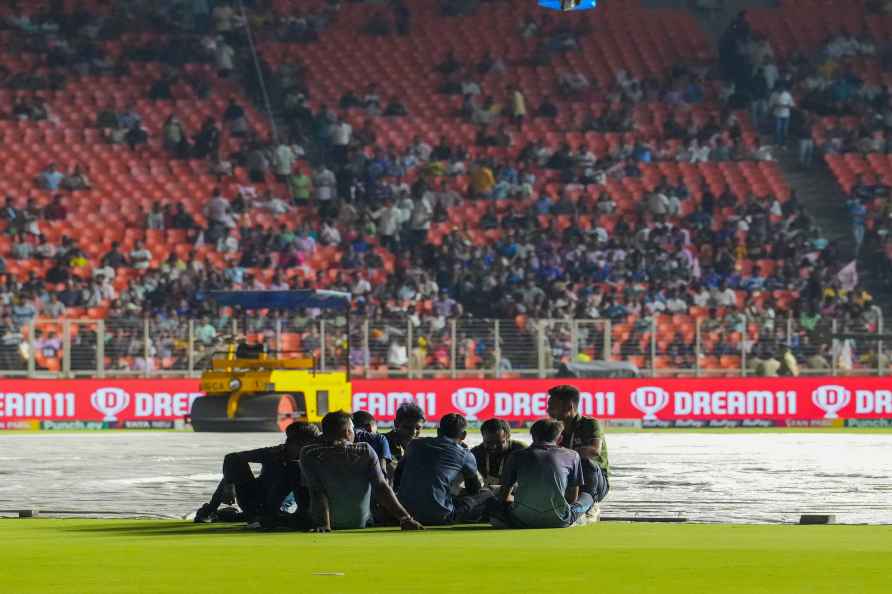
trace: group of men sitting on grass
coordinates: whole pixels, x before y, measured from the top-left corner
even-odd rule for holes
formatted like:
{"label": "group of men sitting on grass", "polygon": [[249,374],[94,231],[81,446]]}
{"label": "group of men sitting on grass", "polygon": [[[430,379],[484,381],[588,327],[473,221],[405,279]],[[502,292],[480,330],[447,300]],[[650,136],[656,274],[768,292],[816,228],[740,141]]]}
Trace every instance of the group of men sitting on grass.
{"label": "group of men sitting on grass", "polygon": [[[465,444],[467,420],[457,413],[443,415],[435,437],[419,437],[425,421],[422,409],[413,403],[405,403],[397,409],[393,431],[379,435],[374,417],[366,412],[332,412],[323,417],[321,434],[315,425],[297,421],[287,428],[284,445],[228,454],[223,461],[223,477],[210,502],[198,509],[195,522],[243,519],[253,526],[265,529],[283,527],[321,532],[398,524],[403,530],[422,530],[423,526],[488,522],[499,528],[557,528],[585,524],[597,516],[597,505],[609,492],[607,449],[602,428],[596,419],[579,415],[580,392],[573,386],[563,385],[549,389],[548,418],[534,422],[530,430],[532,445],[511,439],[510,425],[499,419],[491,419],[481,424],[482,444],[471,449]],[[294,496],[297,510],[287,514],[282,503]],[[249,464],[258,462],[263,468],[256,478]],[[237,502],[241,513],[219,507]]]}

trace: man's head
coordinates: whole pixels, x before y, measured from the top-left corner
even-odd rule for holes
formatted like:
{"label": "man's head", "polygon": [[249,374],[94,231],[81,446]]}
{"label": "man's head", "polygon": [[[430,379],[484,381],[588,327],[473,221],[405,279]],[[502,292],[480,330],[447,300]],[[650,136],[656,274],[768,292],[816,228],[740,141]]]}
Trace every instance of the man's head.
{"label": "man's head", "polygon": [[361,429],[370,433],[377,433],[377,423],[373,415],[366,411],[355,411],[352,416],[352,420],[355,428]]}
{"label": "man's head", "polygon": [[413,439],[419,436],[424,425],[425,419],[424,413],[420,406],[413,402],[405,402],[399,406],[395,414],[394,427],[394,431],[397,436],[400,443],[406,444]]}
{"label": "man's head", "polygon": [[565,421],[578,415],[578,411],[580,400],[580,395],[579,391],[576,387],[569,385],[557,385],[548,390],[549,398],[547,406],[548,414],[551,418],[560,421]]}
{"label": "man's head", "polygon": [[507,448],[510,437],[510,426],[504,420],[498,419],[490,419],[481,424],[480,429],[484,447],[488,452],[495,453],[503,451]]}
{"label": "man's head", "polygon": [[530,429],[530,433],[534,443],[541,444],[557,443],[563,429],[563,423],[559,421],[551,419],[543,419],[535,422]]}
{"label": "man's head", "polygon": [[352,418],[349,413],[342,411],[336,411],[326,414],[322,421],[322,428],[323,438],[329,442],[342,441],[353,442],[355,437]]}
{"label": "man's head", "polygon": [[286,438],[285,445],[290,457],[294,458],[298,457],[300,450],[305,446],[310,444],[318,439],[320,434],[318,427],[303,421],[295,421],[285,429]]}
{"label": "man's head", "polygon": [[456,413],[450,413],[443,416],[440,421],[438,429],[438,436],[448,438],[460,442],[464,440],[467,434],[467,421],[464,416]]}

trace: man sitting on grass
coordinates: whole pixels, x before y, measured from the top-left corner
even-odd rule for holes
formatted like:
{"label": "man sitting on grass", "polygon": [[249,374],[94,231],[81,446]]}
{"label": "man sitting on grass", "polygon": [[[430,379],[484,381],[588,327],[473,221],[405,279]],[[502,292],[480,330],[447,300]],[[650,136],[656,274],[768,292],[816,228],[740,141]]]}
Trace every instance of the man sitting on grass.
{"label": "man sitting on grass", "polygon": [[[276,446],[232,453],[225,456],[223,464],[223,477],[209,502],[199,509],[195,517],[195,523],[208,523],[222,518],[216,514],[222,503],[231,504],[237,502],[242,514],[232,516],[233,520],[244,519],[250,524],[272,529],[279,523],[279,511],[283,501],[292,491],[298,506],[298,511],[287,523],[292,527],[299,528],[304,526],[309,505],[309,495],[301,483],[299,461],[300,451],[307,445],[314,442],[320,434],[316,426],[303,422],[294,422],[286,428],[286,443]],[[261,464],[261,474],[255,477],[249,463]]]}
{"label": "man sitting on grass", "polygon": [[315,532],[364,528],[372,524],[371,495],[374,490],[377,502],[399,521],[402,530],[420,530],[424,528],[400,504],[386,480],[374,450],[368,443],[354,443],[354,429],[350,414],[339,411],[328,413],[322,420],[322,440],[303,449],[300,462],[303,480],[310,493],[311,530]]}
{"label": "man sitting on grass", "polygon": [[484,481],[484,485],[490,488],[499,487],[503,464],[512,453],[527,448],[523,442],[511,439],[511,429],[506,421],[499,419],[490,419],[481,424],[480,428],[482,439],[482,443],[471,450]]}
{"label": "man sitting on grass", "polygon": [[[585,492],[580,493],[583,477],[580,455],[575,451],[560,447],[559,443],[563,425],[557,420],[539,420],[531,427],[532,445],[510,456],[504,465],[498,502],[490,515],[491,523],[496,527],[529,528],[562,528],[572,526],[578,522],[594,504],[592,494]],[[512,503],[511,498],[512,489],[516,484],[516,489]]]}
{"label": "man sitting on grass", "polygon": [[[411,441],[419,436],[424,426],[425,418],[424,412],[419,405],[413,402],[405,402],[396,409],[393,429],[383,436],[388,440],[394,461],[398,463],[403,456],[406,448]],[[395,468],[390,468],[390,477]]]}
{"label": "man sitting on grass", "polygon": [[390,448],[390,444],[384,435],[377,433],[377,423],[373,415],[365,411],[355,411],[352,416],[356,443],[368,443],[377,455],[384,471],[386,475],[393,461],[393,456]]}
{"label": "man sitting on grass", "polygon": [[[483,488],[474,457],[463,443],[466,436],[467,420],[459,414],[449,413],[440,420],[437,438],[419,438],[412,441],[396,470],[395,483],[400,501],[415,517],[426,524],[441,525],[476,522],[481,520],[488,503],[493,497],[492,491]],[[453,497],[451,490],[460,477],[464,480],[465,494]]]}
{"label": "man sitting on grass", "polygon": [[581,455],[584,478],[582,490],[590,493],[596,502],[602,501],[609,492],[608,474],[609,470],[607,447],[602,426],[597,419],[579,415],[580,394],[578,389],[569,385],[560,385],[550,388],[547,409],[550,417],[563,423],[561,442],[562,447],[574,450]]}

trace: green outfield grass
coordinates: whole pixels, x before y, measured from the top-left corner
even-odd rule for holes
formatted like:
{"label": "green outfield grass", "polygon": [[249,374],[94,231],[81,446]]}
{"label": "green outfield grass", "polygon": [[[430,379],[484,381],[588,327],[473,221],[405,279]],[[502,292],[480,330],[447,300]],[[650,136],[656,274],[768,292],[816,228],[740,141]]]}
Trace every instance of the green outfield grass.
{"label": "green outfield grass", "polygon": [[231,525],[197,525],[174,521],[139,521],[12,519],[0,521],[0,548],[2,591],[10,594],[51,593],[114,594],[168,592],[213,593],[276,592],[366,594],[500,594],[586,592],[603,594],[651,592],[697,594],[722,592],[836,594],[843,592],[889,593],[888,569],[892,566],[892,527],[833,526],[829,527],[625,524],[609,523],[560,531],[497,531],[476,527],[429,530],[423,533],[376,530],[315,535],[302,533],[259,534]]}

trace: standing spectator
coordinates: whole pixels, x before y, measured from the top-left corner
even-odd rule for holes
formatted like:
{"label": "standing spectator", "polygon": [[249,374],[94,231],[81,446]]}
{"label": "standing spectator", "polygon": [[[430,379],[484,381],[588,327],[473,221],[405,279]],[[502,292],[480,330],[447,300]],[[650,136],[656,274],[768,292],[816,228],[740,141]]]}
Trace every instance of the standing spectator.
{"label": "standing spectator", "polygon": [[517,87],[509,86],[508,88],[511,99],[511,113],[514,123],[518,124],[522,123],[526,116],[526,100],[524,95]]}
{"label": "standing spectator", "polygon": [[411,29],[411,13],[405,1],[403,0],[392,0],[392,6],[394,13],[394,19],[397,33],[401,36],[408,35]]}
{"label": "standing spectator", "polygon": [[305,171],[301,169],[289,176],[288,183],[289,190],[293,201],[295,205],[300,206],[308,204],[311,195],[312,187],[312,181]]}
{"label": "standing spectator", "polygon": [[347,150],[350,144],[353,131],[351,125],[338,117],[331,125],[328,132],[332,150],[332,159],[337,164],[342,164],[346,162],[347,156]]}
{"label": "standing spectator", "polygon": [[867,209],[861,200],[854,198],[848,201],[848,207],[852,220],[853,237],[856,245],[856,256],[860,253],[861,247],[863,243],[865,234],[865,223],[867,216]]}
{"label": "standing spectator", "polygon": [[775,144],[783,148],[786,144],[791,113],[791,109],[795,106],[795,102],[791,93],[784,84],[780,84],[777,89],[772,95],[770,103],[775,119]]}
{"label": "standing spectator", "polygon": [[223,121],[228,127],[231,134],[236,137],[245,136],[248,132],[249,127],[244,108],[238,103],[234,97],[231,97],[223,116]]}
{"label": "standing spectator", "polygon": [[292,172],[296,157],[291,147],[284,143],[280,143],[273,152],[273,168],[276,179],[283,183],[287,182]]}
{"label": "standing spectator", "polygon": [[134,249],[130,252],[129,257],[131,267],[138,270],[144,270],[149,268],[152,258],[152,254],[145,246],[141,240],[137,240],[134,245]]}
{"label": "standing spectator", "polygon": [[206,118],[199,133],[195,137],[192,152],[194,158],[202,159],[213,156],[217,157],[219,150],[219,142],[220,130],[213,118]]}
{"label": "standing spectator", "polygon": [[221,38],[219,38],[217,44],[215,56],[218,73],[219,78],[228,78],[234,69],[234,62],[235,52],[234,48]]}
{"label": "standing spectator", "polygon": [[334,216],[334,212],[335,192],[337,184],[337,180],[335,174],[324,165],[316,174],[313,180],[313,185],[320,216],[327,218]]}

